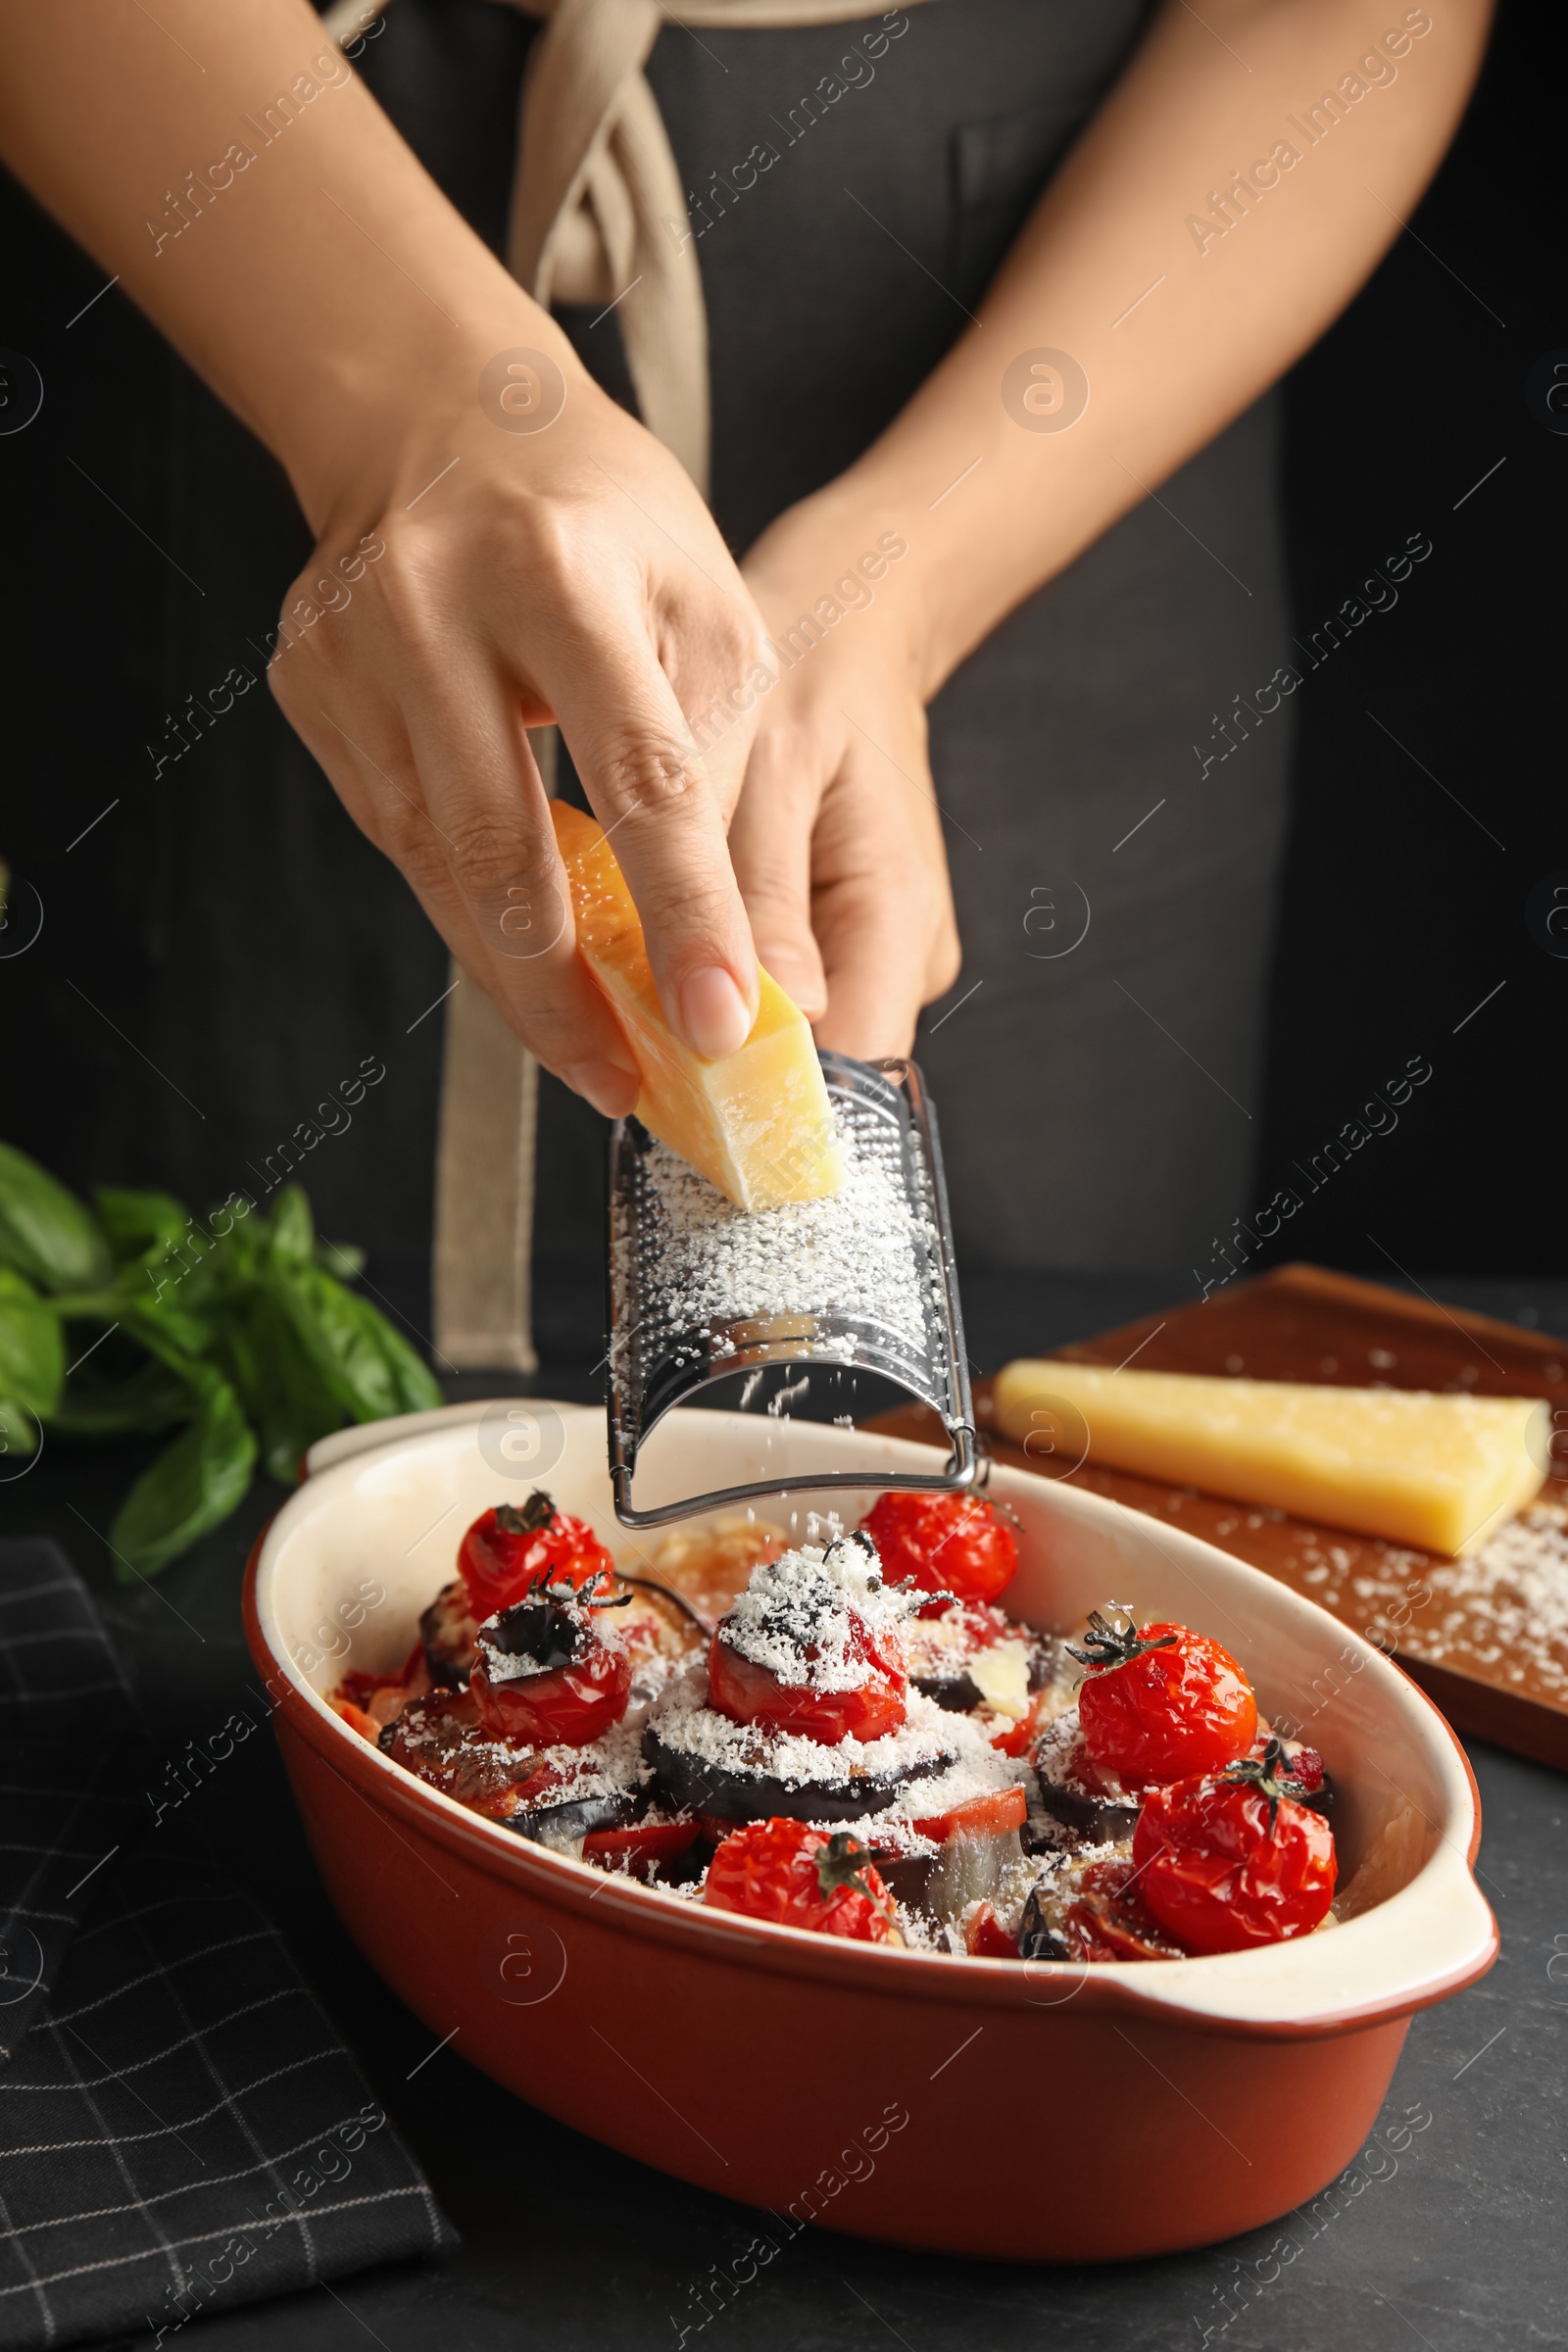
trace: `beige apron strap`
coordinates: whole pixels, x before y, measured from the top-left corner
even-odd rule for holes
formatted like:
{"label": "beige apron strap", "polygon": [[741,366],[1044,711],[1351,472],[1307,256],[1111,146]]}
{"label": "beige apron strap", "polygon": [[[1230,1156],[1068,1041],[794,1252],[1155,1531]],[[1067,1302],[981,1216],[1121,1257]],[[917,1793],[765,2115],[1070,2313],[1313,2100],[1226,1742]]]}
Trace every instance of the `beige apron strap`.
{"label": "beige apron strap", "polygon": [[[710,430],[707,321],[697,253],[682,181],[656,100],[642,71],[662,23],[689,27],[760,30],[854,22],[867,16],[866,0],[504,0],[546,24],[531,53],[520,101],[518,158],[510,218],[507,263],[547,309],[553,301],[618,306],[621,336],[644,422],[680,460],[705,497],[708,493]],[[362,31],[373,0],[334,0],[323,21],[332,37],[346,43]]]}
{"label": "beige apron strap", "polygon": [[677,458],[706,496],[709,475],[710,424],[707,320],[696,252],[681,180],[659,109],[641,71],[662,23],[659,0],[560,0],[533,50],[520,103],[519,145],[509,230],[508,267],[546,308],[559,301],[617,307],[623,344],[643,421]]}
{"label": "beige apron strap", "polygon": [[433,1287],[436,1359],[457,1369],[530,1372],[537,1368],[530,1319],[530,1270],[538,1067],[484,991],[454,966],[457,984],[448,1001],[437,1145]]}
{"label": "beige apron strap", "polygon": [[[433,1265],[434,1343],[437,1360],[460,1370],[533,1372],[539,1365],[531,1331],[531,1278],[539,1068],[487,995],[453,963],[454,987],[447,1004],[437,1136]],[[530,730],[529,740],[548,793],[554,793],[556,730]]]}
{"label": "beige apron strap", "polygon": [[549,17],[531,56],[520,102],[518,159],[509,226],[508,267],[545,308],[557,301],[617,307],[622,342],[643,421],[681,462],[706,498],[710,484],[710,427],[708,328],[696,241],[687,211],[686,194],[657,101],[642,71],[662,23],[758,29],[851,21],[865,14],[862,0],[509,0],[526,13]]}

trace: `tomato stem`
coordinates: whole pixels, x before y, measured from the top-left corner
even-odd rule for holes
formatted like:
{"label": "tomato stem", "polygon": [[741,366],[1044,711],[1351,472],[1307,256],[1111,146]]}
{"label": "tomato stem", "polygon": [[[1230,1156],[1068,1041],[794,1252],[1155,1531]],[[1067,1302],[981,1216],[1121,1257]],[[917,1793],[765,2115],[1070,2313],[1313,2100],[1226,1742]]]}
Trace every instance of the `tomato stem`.
{"label": "tomato stem", "polygon": [[1114,1624],[1098,1609],[1091,1611],[1082,1649],[1067,1645],[1068,1653],[1091,1671],[1101,1671],[1123,1665],[1145,1654],[1176,1644],[1178,1637],[1172,1631],[1152,1641],[1141,1640],[1133,1613],[1125,1604],[1111,1602],[1106,1605],[1126,1621],[1121,1625]]}
{"label": "tomato stem", "polygon": [[1262,1758],[1250,1756],[1241,1758],[1228,1767],[1220,1778],[1233,1784],[1255,1787],[1269,1801],[1268,1835],[1272,1839],[1281,1796],[1298,1798],[1305,1793],[1303,1785],[1278,1769],[1287,1760],[1285,1747],[1278,1738],[1269,1738]]}
{"label": "tomato stem", "polygon": [[552,1497],[543,1490],[535,1490],[520,1509],[506,1500],[495,1507],[496,1524],[512,1536],[537,1533],[548,1527],[557,1515],[557,1507]]}

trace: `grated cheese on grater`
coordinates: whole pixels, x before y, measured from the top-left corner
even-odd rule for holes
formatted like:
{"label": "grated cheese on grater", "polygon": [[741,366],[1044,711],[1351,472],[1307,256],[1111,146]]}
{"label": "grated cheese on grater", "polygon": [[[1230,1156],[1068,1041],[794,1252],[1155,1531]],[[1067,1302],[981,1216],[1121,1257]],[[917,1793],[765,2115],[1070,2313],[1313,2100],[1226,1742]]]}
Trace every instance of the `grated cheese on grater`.
{"label": "grated cheese on grater", "polygon": [[[747,1214],[666,1146],[655,1142],[646,1155],[648,1232],[639,1239],[660,1268],[661,1314],[669,1335],[701,1326],[787,1315],[851,1314],[888,1326],[915,1350],[924,1349],[935,1287],[926,1267],[936,1229],[910,1209],[903,1177],[899,1144],[884,1123],[835,1108],[845,1169],[843,1188],[832,1196]],[[846,1356],[855,1353],[854,1340],[841,1343]]]}

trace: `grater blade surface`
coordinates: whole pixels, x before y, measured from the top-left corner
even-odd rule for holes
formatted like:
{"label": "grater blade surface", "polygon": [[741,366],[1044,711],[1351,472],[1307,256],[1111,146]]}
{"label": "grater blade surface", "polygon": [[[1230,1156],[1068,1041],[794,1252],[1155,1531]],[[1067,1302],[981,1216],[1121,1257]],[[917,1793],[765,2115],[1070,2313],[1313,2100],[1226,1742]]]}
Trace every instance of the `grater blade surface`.
{"label": "grater blade surface", "polygon": [[787,1491],[865,1486],[864,1472],[794,1472],[638,1510],[631,1493],[639,1452],[662,1416],[715,1382],[777,1365],[832,1365],[878,1376],[938,1411],[954,1448],[943,1473],[887,1476],[885,1487],[959,1490],[975,1482],[979,1461],[935,1111],[917,1066],[904,1059],[868,1064],[824,1050],[819,1055],[848,1176],[841,1196],[747,1216],[633,1119],[615,1122],[611,1140],[609,1419],[610,1464],[617,1518],[628,1527],[650,1527],[705,1510]]}

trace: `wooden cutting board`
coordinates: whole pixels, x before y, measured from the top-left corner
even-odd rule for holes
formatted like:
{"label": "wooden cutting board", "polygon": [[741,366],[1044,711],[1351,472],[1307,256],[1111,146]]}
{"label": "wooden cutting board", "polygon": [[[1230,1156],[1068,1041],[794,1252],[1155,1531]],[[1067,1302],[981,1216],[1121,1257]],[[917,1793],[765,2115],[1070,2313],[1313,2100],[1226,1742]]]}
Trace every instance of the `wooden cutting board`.
{"label": "wooden cutting board", "polygon": [[[1039,1475],[1061,1477],[1194,1533],[1291,1586],[1392,1652],[1458,1729],[1568,1771],[1568,1636],[1554,1640],[1519,1633],[1522,1588],[1487,1595],[1454,1589],[1472,1581],[1472,1572],[1439,1556],[1184,1488],[1178,1489],[1059,1454],[1034,1459],[996,1428],[990,1379],[976,1384],[977,1421],[998,1460]],[[1345,1385],[1539,1396],[1563,1408],[1557,1427],[1568,1428],[1568,1343],[1306,1264],[1295,1264],[1054,1352],[1065,1359],[1111,1366]],[[913,1405],[880,1418],[873,1427],[931,1443],[944,1441],[935,1414]],[[1558,1460],[1540,1499],[1568,1505],[1568,1461]],[[1568,1586],[1568,1554],[1555,1573]]]}

